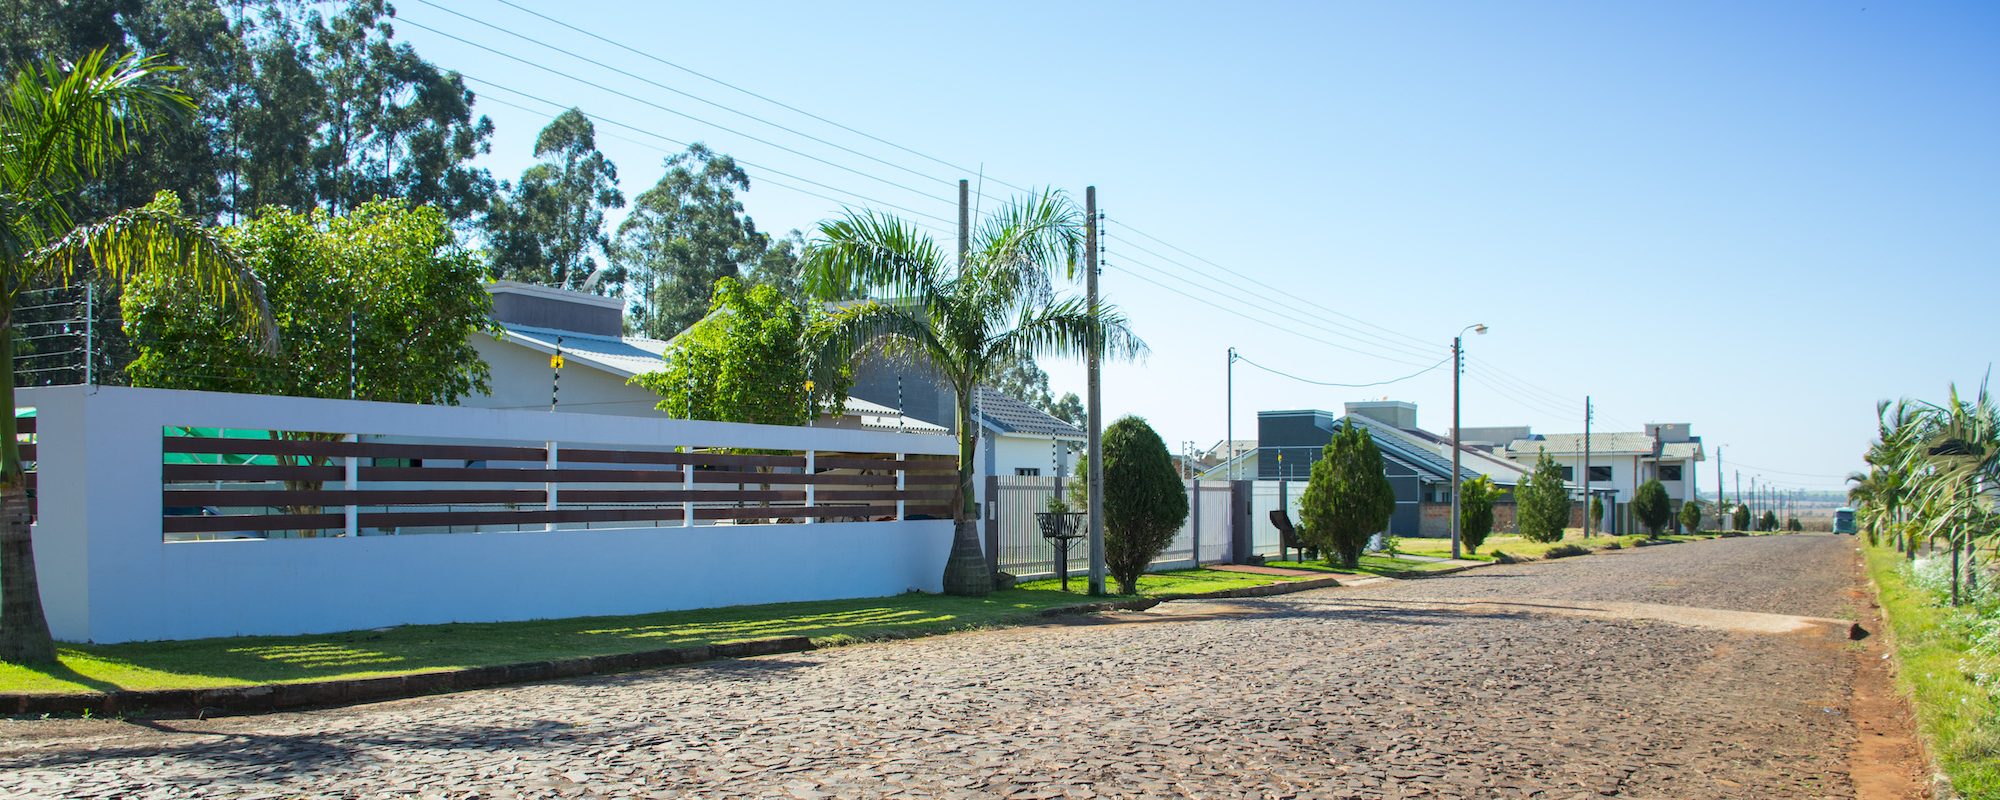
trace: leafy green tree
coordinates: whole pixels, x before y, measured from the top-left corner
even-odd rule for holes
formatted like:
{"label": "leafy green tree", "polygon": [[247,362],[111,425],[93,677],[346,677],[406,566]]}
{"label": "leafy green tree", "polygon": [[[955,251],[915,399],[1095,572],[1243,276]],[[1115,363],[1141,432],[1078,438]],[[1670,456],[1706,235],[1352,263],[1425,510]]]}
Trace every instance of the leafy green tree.
{"label": "leafy green tree", "polygon": [[246,330],[246,310],[217,301],[202,277],[181,273],[147,274],[133,280],[122,302],[126,328],[139,353],[126,370],[134,385],[258,394],[444,404],[487,390],[488,368],[470,338],[490,328],[490,299],[482,285],[479,260],[458,245],[443,211],[433,206],[413,207],[400,200],[377,200],[340,216],[321,210],[304,215],[275,206],[222,235],[262,279],[283,345],[266,353]]}
{"label": "leafy green tree", "polygon": [[1120,594],[1137,594],[1138,580],[1155,558],[1169,546],[1190,511],[1186,490],[1163,441],[1143,419],[1127,415],[1103,430],[1102,447],[1104,461],[1103,480],[1105,567],[1117,581]]}
{"label": "leafy green tree", "polygon": [[1749,529],[1750,521],[1750,515],[1747,507],[1739,503],[1735,507],[1731,515],[1733,531],[1745,531]]}
{"label": "leafy green tree", "polygon": [[1668,497],[1664,487],[1658,480],[1648,480],[1639,487],[1635,494],[1632,506],[1634,515],[1647,527],[1650,538],[1658,538],[1661,531],[1672,519],[1671,501]]}
{"label": "leafy green tree", "polygon": [[1778,526],[1778,519],[1774,511],[1766,510],[1760,519],[1758,525],[1758,530],[1766,532],[1772,532],[1777,530]]}
{"label": "leafy green tree", "polygon": [[972,482],[979,425],[971,424],[974,392],[1006,358],[1023,349],[1042,355],[1080,357],[1096,348],[1112,359],[1143,353],[1145,344],[1129,331],[1124,315],[1105,303],[1092,308],[1081,298],[1057,292],[1050,275],[1060,266],[1074,273],[1083,236],[1083,215],[1062,192],[1051,192],[1009,202],[974,228],[968,250],[956,260],[914,225],[885,214],[862,210],[822,224],[804,259],[807,285],[816,297],[872,292],[885,299],[850,305],[834,313],[814,337],[825,356],[843,362],[871,350],[923,359],[955,391],[960,480],[955,495],[955,536],[942,583],[949,594],[981,595],[992,586],[977,535]]}
{"label": "leafy green tree", "polygon": [[1602,524],[1605,513],[1605,507],[1602,498],[1593,494],[1588,507],[1588,512],[1590,516],[1591,530],[1603,532]]}
{"label": "leafy green tree", "polygon": [[675,418],[801,426],[821,413],[840,413],[851,378],[846,362],[819,362],[807,344],[813,315],[768,285],[746,286],[731,277],[718,280],[710,314],[669,342],[661,369],[633,377],[632,382],[653,391],[662,398],[657,407]]}
{"label": "leafy green tree", "polygon": [[1791,517],[1787,526],[1787,530],[1791,532],[1803,532],[1803,527],[1800,521],[1797,517]]}
{"label": "leafy green tree", "polygon": [[555,117],[538,135],[534,153],[541,161],[524,171],[516,187],[502,186],[484,223],[491,274],[504,279],[611,295],[622,286],[625,277],[618,268],[609,268],[600,276],[598,256],[607,253],[610,245],[605,229],[605,211],[624,207],[624,198],[618,187],[617,168],[596,148],[593,122],[574,107]]}
{"label": "leafy green tree", "polygon": [[1048,410],[1051,416],[1081,428],[1087,426],[1087,415],[1085,406],[1079,397],[1073,392],[1069,392],[1059,397]]}
{"label": "leafy green tree", "polygon": [[1460,488],[1460,537],[1468,553],[1476,553],[1493,528],[1495,499],[1498,493],[1489,476],[1481,475],[1475,478],[1464,481]]}
{"label": "leafy green tree", "polygon": [[1560,467],[1545,451],[1539,455],[1535,469],[1516,491],[1517,520],[1521,534],[1532,541],[1543,543],[1558,541],[1562,538],[1570,517],[1571,501]]}
{"label": "leafy green tree", "polygon": [[1329,563],[1353,569],[1372,534],[1385,531],[1395,508],[1394,491],[1383,470],[1381,456],[1368,431],[1359,425],[1344,425],[1323,448],[1320,458],[1312,464],[1308,483],[1300,499],[1301,537],[1325,554]]}
{"label": "leafy green tree", "polygon": [[[156,61],[113,57],[101,50],[85,54],[67,66],[51,61],[19,69],[0,90],[0,276],[0,402],[14,408],[14,309],[23,287],[38,282],[68,282],[86,261],[107,279],[122,280],[159,273],[190,276],[212,293],[227,297],[268,347],[275,339],[261,284],[228,244],[182,213],[167,194],[147,206],[96,219],[74,217],[78,194],[135,146],[130,133],[193,111],[195,105],[186,95],[159,82],[171,67]],[[53,662],[55,655],[37,583],[24,475],[14,415],[0,415],[0,662]]]}
{"label": "leafy green tree", "polygon": [[[656,185],[636,197],[632,213],[620,224],[611,256],[637,291],[634,326],[645,335],[667,339],[702,318],[715,283],[722,278],[737,278],[754,267],[763,267],[771,237],[758,231],[753,220],[745,214],[738,193],[749,190],[750,179],[729,155],[715,153],[699,142],[665,161],[666,172]],[[827,300],[851,295],[851,286],[815,295]],[[781,255],[770,263],[774,274],[786,271]]]}
{"label": "leafy green tree", "polygon": [[1690,499],[1683,502],[1679,514],[1679,521],[1684,532],[1690,534],[1699,532],[1703,514],[1701,502]]}

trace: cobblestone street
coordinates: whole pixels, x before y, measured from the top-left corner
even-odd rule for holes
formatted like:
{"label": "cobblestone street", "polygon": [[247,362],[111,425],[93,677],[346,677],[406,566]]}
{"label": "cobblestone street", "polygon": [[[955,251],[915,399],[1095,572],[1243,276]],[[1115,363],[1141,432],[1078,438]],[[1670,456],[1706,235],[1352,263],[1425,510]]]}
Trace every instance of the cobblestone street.
{"label": "cobblestone street", "polygon": [[[1741,627],[1774,614],[1852,619],[1853,538],[1785,535],[1708,541],[1254,600],[1163,606],[1159,611],[335,709],[204,721],[0,721],[0,797],[527,797],[731,796],[1090,797],[1849,797],[1851,655],[1845,642],[1819,628],[1783,633]],[[1760,613],[1687,616],[1694,624],[1666,620],[1683,608]],[[1653,618],[1620,618],[1622,604],[1648,604]]]}

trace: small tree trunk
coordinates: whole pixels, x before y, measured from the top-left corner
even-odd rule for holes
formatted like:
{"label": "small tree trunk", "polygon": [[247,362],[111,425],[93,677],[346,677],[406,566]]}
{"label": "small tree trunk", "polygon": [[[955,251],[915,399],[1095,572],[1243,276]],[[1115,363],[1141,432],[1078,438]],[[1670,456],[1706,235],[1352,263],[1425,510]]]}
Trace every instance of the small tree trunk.
{"label": "small tree trunk", "polygon": [[15,407],[12,331],[9,323],[0,322],[0,394],[4,394],[4,419],[0,419],[0,661],[16,663],[48,663],[57,660],[39,591],[23,468],[20,455]]}
{"label": "small tree trunk", "polygon": [[992,592],[992,577],[988,570],[979,539],[973,486],[978,425],[972,414],[972,387],[960,389],[957,409],[959,454],[959,479],[954,500],[954,537],[943,575],[942,588],[946,594],[962,596],[982,596]]}
{"label": "small tree trunk", "polygon": [[1951,548],[1952,564],[1952,582],[1951,603],[1954,607],[1960,605],[1960,550],[1954,541]]}

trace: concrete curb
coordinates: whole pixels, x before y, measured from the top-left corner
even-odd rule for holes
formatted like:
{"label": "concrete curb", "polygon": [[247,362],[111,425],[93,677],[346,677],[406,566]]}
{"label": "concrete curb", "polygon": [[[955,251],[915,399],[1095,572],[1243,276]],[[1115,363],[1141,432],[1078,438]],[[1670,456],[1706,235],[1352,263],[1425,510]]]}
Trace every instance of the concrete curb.
{"label": "concrete curb", "polygon": [[128,715],[155,718],[203,717],[354,704],[499,686],[631,671],[714,660],[808,651],[816,648],[808,637],[792,636],[725,643],[492,666],[387,677],[202,689],[144,690],[56,694],[0,693],[0,713],[19,715],[61,714]]}

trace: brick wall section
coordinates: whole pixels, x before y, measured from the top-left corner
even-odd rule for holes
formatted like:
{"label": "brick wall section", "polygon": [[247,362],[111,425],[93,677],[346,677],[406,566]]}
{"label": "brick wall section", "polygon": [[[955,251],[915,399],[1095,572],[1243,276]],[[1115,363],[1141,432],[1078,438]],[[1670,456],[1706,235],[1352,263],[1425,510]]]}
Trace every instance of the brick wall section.
{"label": "brick wall section", "polygon": [[[1449,503],[1423,503],[1421,510],[1421,518],[1420,535],[1424,537],[1444,538],[1449,536],[1450,530],[1449,522],[1451,509]],[[1513,533],[1517,530],[1514,504],[1509,503],[1495,505],[1493,533]]]}

